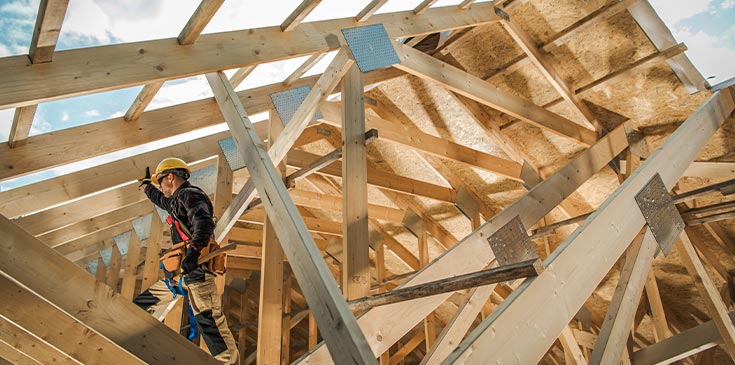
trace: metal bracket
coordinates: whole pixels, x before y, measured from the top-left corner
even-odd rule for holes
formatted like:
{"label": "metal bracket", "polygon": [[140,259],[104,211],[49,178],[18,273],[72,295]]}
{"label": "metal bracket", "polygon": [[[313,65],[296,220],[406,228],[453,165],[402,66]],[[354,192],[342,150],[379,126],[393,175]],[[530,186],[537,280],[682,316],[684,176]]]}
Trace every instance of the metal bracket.
{"label": "metal bracket", "polygon": [[[275,108],[284,126],[290,121],[299,107],[301,106],[311,90],[311,86],[304,86],[270,94],[270,97]],[[318,110],[312,119],[313,122],[324,117]]]}
{"label": "metal bracket", "polygon": [[422,218],[410,208],[407,208],[404,217],[402,221],[404,227],[416,237],[420,237],[426,230],[426,224]]}
{"label": "metal bracket", "polygon": [[685,224],[680,215],[659,174],[657,172],[649,181],[636,195],[635,199],[645,219],[661,249],[666,256],[671,250],[676,239],[684,228]]}
{"label": "metal bracket", "polygon": [[238,150],[233,138],[231,136],[230,138],[219,140],[218,143],[226,160],[232,171],[236,171],[245,167],[246,167],[245,162]]}
{"label": "metal bracket", "polygon": [[361,72],[365,73],[390,66],[401,62],[398,56],[383,24],[376,24],[366,26],[351,28],[345,28],[341,30],[346,41]]}
{"label": "metal bracket", "polygon": [[479,203],[475,200],[473,196],[463,188],[461,186],[457,192],[455,200],[455,204],[458,210],[470,220],[473,220],[479,213]]}
{"label": "metal bracket", "polygon": [[526,232],[526,230],[521,221],[520,217],[516,216],[493,234],[487,240],[494,253],[499,266],[501,266],[529,260],[537,259],[538,255],[532,242]]}

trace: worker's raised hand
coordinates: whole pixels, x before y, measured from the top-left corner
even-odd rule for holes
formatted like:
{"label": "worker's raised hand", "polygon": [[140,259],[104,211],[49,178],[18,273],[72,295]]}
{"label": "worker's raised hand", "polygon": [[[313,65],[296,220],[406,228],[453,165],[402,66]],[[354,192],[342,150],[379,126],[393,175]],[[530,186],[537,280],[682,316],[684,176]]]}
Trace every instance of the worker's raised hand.
{"label": "worker's raised hand", "polygon": [[152,183],[151,180],[151,175],[149,167],[146,167],[146,169],[145,176],[139,179],[138,178],[139,186],[140,187],[144,185],[147,185]]}

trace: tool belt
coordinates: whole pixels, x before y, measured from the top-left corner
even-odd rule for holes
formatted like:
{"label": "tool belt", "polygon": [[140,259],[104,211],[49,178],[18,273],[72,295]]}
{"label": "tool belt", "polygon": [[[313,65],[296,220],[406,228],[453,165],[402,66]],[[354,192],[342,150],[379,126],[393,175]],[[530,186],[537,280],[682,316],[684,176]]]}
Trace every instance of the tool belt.
{"label": "tool belt", "polygon": [[[163,254],[160,260],[166,273],[166,278],[178,278],[181,274],[181,263],[186,253],[186,249],[191,241],[185,241],[177,244]],[[221,251],[212,257],[206,258],[209,254],[217,251],[220,247],[214,240],[210,240],[209,245],[200,251],[200,266],[205,266],[205,270],[211,271],[216,274],[223,274],[225,271],[225,258],[223,255],[225,251]]]}

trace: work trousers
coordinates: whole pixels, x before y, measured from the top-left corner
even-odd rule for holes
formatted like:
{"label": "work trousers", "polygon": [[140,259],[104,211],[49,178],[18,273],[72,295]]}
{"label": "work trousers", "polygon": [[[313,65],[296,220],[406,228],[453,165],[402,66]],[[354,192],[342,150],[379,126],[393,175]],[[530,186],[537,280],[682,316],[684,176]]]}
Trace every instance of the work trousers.
{"label": "work trousers", "polygon": [[[200,333],[210,352],[216,359],[226,364],[239,364],[239,354],[232,334],[227,324],[225,316],[222,311],[221,298],[217,291],[213,274],[206,272],[200,268],[184,276],[184,288],[188,293],[189,300],[193,310]],[[174,300],[174,296],[164,280],[159,280],[146,290],[134,298],[133,302],[143,309],[151,313],[167,305]],[[175,281],[169,280],[170,285],[178,285]]]}

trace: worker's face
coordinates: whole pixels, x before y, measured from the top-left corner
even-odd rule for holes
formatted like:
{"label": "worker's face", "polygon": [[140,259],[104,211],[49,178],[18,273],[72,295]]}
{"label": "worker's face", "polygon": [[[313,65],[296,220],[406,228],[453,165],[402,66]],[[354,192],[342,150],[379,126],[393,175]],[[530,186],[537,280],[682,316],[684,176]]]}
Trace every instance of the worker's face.
{"label": "worker's face", "polygon": [[172,195],[174,191],[173,186],[173,174],[171,173],[166,173],[165,176],[159,176],[159,180],[158,178],[159,184],[160,190],[161,190],[165,197],[170,198]]}

